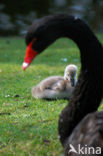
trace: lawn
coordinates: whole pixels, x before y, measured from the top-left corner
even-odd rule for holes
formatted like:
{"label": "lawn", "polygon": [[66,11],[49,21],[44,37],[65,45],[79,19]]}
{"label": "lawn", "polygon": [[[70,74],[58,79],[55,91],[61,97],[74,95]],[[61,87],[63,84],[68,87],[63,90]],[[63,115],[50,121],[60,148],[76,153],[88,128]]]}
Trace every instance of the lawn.
{"label": "lawn", "polygon": [[[61,111],[67,104],[67,100],[48,101],[44,100],[37,100],[31,97],[31,88],[45,78],[52,75],[64,75],[64,70],[67,64],[73,63],[77,65],[80,72],[80,58],[79,51],[76,45],[70,40],[66,39],[62,39],[58,40],[52,45],[46,49],[43,53],[36,57],[36,58],[31,65],[26,71],[22,71],[21,65],[24,59],[26,48],[25,42],[23,38],[13,37],[9,38],[0,38],[0,156],[61,156],[63,152],[63,149],[60,143],[58,135],[58,118]],[[103,34],[98,35],[99,40],[103,43]],[[103,110],[102,103],[98,110]],[[68,60],[65,63],[65,57]]]}

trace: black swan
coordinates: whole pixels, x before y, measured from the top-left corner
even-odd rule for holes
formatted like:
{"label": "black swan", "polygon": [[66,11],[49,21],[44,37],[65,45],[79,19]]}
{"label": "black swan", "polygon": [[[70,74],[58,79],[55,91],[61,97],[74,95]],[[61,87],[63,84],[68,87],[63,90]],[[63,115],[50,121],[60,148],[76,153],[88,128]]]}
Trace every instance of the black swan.
{"label": "black swan", "polygon": [[77,45],[80,50],[81,62],[81,73],[80,71],[79,79],[75,87],[75,89],[70,100],[69,104],[65,107],[60,116],[59,123],[59,130],[60,140],[63,146],[66,146],[67,141],[70,136],[71,135],[73,130],[82,119],[89,113],[96,111],[101,101],[103,92],[103,71],[102,73],[103,65],[103,47],[89,27],[81,20],[72,16],[66,15],[55,15],[51,16],[48,16],[36,21],[30,28],[27,34],[26,39],[26,43],[28,47],[27,54],[26,52],[25,62],[23,65],[23,69],[26,69],[36,55],[40,53],[57,39],[61,37],[67,37],[72,39]]}
{"label": "black swan", "polygon": [[75,84],[76,86],[77,78],[77,66],[73,65],[75,64],[71,64],[67,66],[66,67],[64,74],[64,77],[60,76],[51,76],[43,80],[38,84],[32,88],[32,96],[36,98],[37,100],[38,98],[45,99],[69,99],[74,89]]}

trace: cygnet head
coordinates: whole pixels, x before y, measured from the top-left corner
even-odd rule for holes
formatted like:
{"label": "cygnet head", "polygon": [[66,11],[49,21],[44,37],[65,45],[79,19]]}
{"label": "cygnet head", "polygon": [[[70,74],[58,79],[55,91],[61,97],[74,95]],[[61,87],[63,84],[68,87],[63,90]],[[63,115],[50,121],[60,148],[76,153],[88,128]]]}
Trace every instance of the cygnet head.
{"label": "cygnet head", "polygon": [[73,64],[69,64],[71,65],[66,66],[64,74],[64,78],[65,80],[69,80],[71,84],[72,88],[73,87],[76,85],[77,79],[77,66]]}

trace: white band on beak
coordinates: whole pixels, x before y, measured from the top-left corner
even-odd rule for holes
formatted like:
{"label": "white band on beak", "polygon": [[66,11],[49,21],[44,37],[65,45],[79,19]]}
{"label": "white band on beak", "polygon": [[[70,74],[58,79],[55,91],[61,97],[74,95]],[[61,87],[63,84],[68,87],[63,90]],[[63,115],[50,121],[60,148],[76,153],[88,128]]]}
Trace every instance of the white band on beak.
{"label": "white band on beak", "polygon": [[23,70],[25,70],[29,65],[29,63],[24,62],[22,66]]}

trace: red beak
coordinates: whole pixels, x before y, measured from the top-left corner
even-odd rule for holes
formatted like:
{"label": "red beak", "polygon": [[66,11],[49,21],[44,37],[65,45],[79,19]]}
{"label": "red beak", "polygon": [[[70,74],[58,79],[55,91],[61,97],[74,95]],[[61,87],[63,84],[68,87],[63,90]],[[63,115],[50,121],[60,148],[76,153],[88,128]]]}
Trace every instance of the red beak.
{"label": "red beak", "polygon": [[38,52],[37,52],[32,49],[32,45],[33,43],[31,41],[27,47],[26,53],[23,65],[22,64],[22,69],[25,70],[30,64],[32,62],[36,55],[38,55]]}

